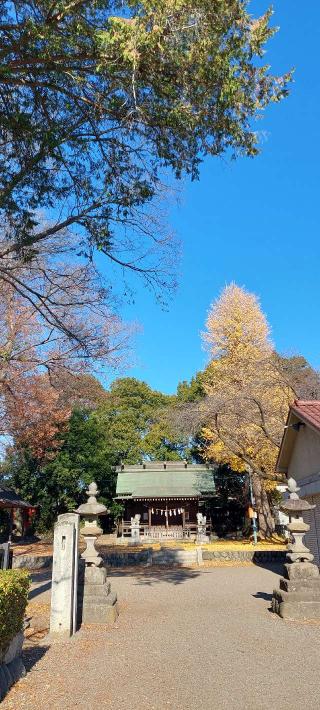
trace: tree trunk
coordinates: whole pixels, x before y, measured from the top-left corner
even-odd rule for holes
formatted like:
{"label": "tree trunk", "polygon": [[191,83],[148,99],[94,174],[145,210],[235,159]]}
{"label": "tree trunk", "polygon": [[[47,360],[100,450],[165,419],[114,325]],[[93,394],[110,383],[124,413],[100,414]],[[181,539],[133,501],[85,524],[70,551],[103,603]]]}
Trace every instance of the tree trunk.
{"label": "tree trunk", "polygon": [[274,531],[274,525],[275,527],[274,519],[272,515],[268,498],[267,493],[263,485],[263,481],[258,474],[254,473],[253,472],[252,477],[253,494],[255,499],[256,509],[258,516],[259,530],[261,537],[271,537]]}

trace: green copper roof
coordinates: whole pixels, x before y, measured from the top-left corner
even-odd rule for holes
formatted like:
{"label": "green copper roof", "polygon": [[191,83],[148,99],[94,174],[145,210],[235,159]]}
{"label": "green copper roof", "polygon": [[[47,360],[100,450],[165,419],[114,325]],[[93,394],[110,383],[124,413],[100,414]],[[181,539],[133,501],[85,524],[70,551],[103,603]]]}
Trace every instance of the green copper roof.
{"label": "green copper roof", "polygon": [[117,498],[157,498],[166,497],[170,498],[191,497],[200,497],[206,495],[214,495],[215,487],[213,474],[214,470],[202,465],[194,465],[190,464],[186,466],[183,462],[170,462],[166,464],[154,462],[136,466],[127,466],[118,472],[116,494]]}

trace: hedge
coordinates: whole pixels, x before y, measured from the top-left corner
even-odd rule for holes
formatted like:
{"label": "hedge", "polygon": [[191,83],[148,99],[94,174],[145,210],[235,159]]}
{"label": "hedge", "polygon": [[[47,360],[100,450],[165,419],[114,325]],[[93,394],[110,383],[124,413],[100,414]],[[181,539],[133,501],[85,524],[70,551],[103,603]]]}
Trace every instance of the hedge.
{"label": "hedge", "polygon": [[30,576],[26,570],[2,570],[0,573],[0,651],[6,648],[16,633],[22,630],[25,611],[28,599],[28,595],[30,583]]}

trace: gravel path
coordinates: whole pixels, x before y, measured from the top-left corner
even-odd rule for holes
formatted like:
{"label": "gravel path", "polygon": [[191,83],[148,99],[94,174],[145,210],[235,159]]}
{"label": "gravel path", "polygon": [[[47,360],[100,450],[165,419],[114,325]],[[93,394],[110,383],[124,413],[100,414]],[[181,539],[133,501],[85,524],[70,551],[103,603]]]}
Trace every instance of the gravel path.
{"label": "gravel path", "polygon": [[82,629],[70,642],[37,649],[27,654],[26,661],[30,668],[28,675],[13,688],[2,705],[3,710],[96,710],[111,708],[115,710],[163,710],[168,707],[174,710],[269,710],[277,707],[283,710],[318,710],[320,703],[320,625],[284,622],[268,611],[270,597],[274,584],[278,585],[278,576],[270,570],[252,566],[248,567],[178,570],[115,571],[112,575],[112,587],[118,592],[121,614],[116,624],[110,628]]}

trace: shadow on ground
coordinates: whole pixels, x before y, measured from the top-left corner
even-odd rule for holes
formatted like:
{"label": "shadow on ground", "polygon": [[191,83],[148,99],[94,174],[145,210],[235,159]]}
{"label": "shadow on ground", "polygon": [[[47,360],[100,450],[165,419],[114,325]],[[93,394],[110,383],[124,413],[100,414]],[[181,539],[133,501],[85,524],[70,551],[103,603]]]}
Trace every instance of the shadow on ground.
{"label": "shadow on ground", "polygon": [[272,598],[272,594],[270,593],[261,592],[257,592],[251,596],[260,599],[266,600],[271,602]]}
{"label": "shadow on ground", "polygon": [[43,593],[51,589],[51,580],[31,590],[29,594],[29,601],[33,599]]}
{"label": "shadow on ground", "polygon": [[22,655],[24,664],[27,672],[29,672],[33,667],[45,654],[49,648],[49,646],[40,646],[31,646],[24,649]]}
{"label": "shadow on ground", "polygon": [[114,578],[118,578],[127,576],[134,577],[136,585],[150,586],[162,582],[175,585],[180,585],[189,580],[197,578],[202,572],[194,569],[185,567],[173,568],[159,568],[154,567],[150,568],[137,568],[129,567],[131,568],[113,569],[108,568],[108,576]]}
{"label": "shadow on ground", "polygon": [[33,587],[29,593],[29,601],[30,601],[45,592],[51,589],[51,579],[52,573],[51,569],[44,569],[46,570],[36,571],[31,574],[32,585],[37,585]]}
{"label": "shadow on ground", "polygon": [[285,556],[283,562],[281,561],[272,561],[257,559],[253,558],[253,564],[257,566],[262,568],[267,569],[282,577],[284,569],[284,568]]}

